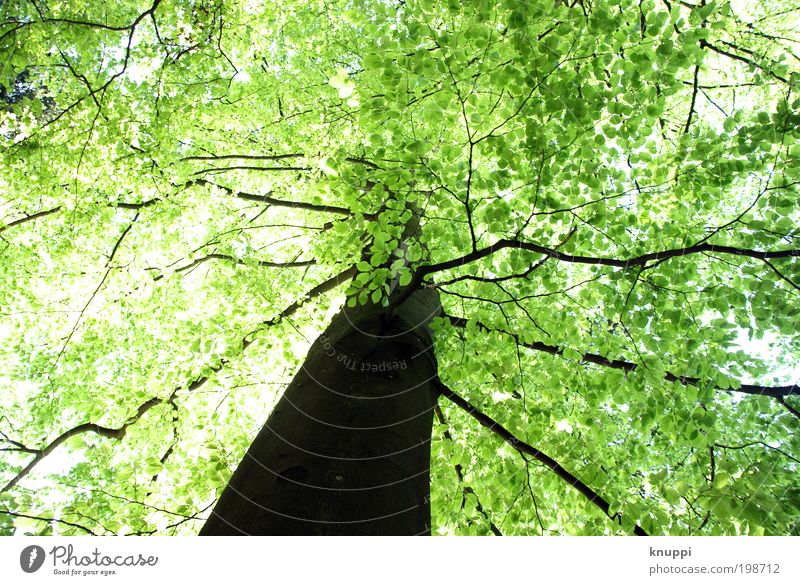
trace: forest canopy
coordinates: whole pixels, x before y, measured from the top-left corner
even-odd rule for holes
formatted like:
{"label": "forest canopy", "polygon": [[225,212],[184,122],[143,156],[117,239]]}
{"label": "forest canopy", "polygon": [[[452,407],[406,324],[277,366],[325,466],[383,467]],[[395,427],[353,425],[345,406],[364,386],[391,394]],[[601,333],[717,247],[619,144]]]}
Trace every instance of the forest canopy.
{"label": "forest canopy", "polygon": [[[631,534],[800,534],[800,400],[798,393],[800,290],[800,8],[791,1],[619,0],[125,0],[113,3],[72,0],[2,0],[0,12],[0,534],[196,534],[243,455],[316,339],[340,307],[387,303],[394,286],[437,291],[444,312],[432,324],[441,387],[431,443],[432,534]],[[418,222],[416,239],[402,239],[409,222]]]}

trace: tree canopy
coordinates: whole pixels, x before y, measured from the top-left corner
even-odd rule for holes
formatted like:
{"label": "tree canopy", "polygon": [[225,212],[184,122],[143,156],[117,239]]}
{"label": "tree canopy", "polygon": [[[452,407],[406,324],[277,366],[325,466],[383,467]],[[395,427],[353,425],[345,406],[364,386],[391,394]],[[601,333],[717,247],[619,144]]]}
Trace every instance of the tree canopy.
{"label": "tree canopy", "polygon": [[[651,534],[800,534],[799,425],[800,210],[800,7],[784,0],[497,0],[128,0],[112,3],[71,0],[4,0],[0,5],[0,388],[0,534],[194,534],[312,343],[341,305],[384,301],[392,284],[436,289],[446,313],[433,324],[442,393],[431,449],[433,534],[628,534],[637,526]],[[417,216],[420,238],[401,246],[402,230]]]}

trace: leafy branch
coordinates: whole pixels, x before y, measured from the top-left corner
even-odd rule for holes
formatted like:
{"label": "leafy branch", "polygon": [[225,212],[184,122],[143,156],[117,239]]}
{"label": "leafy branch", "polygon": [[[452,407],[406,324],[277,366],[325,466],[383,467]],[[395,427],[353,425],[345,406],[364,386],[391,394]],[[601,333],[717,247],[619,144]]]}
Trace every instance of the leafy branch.
{"label": "leafy branch", "polygon": [[[498,422],[443,384],[440,380],[436,379],[435,383],[440,393],[517,451],[527,460],[526,456],[532,457],[550,469],[560,478],[584,496],[612,520],[622,523],[622,514],[618,512],[612,513],[609,502],[552,458],[540,450],[521,440]],[[634,534],[647,537],[648,533],[637,524],[633,528]]]}
{"label": "leafy branch", "polygon": [[0,226],[0,234],[5,230],[24,223],[59,212],[63,207],[59,205],[51,209],[34,213],[12,221],[7,224]]}
{"label": "leafy branch", "polygon": [[39,449],[26,447],[17,450],[35,454],[34,458],[13,478],[1,489],[0,493],[10,490],[29,474],[39,463],[69,439],[75,436],[87,433],[93,433],[103,437],[122,441],[128,428],[135,423],[151,409],[156,406],[174,400],[174,392],[168,399],[152,398],[139,406],[135,414],[119,427],[115,428],[102,426],[95,423],[85,423],[71,428],[61,434],[45,446]]}
{"label": "leafy branch", "polygon": [[[716,388],[729,391],[735,391],[753,395],[766,396],[773,398],[782,403],[788,395],[800,395],[800,385],[795,384],[780,386],[770,386],[754,384],[741,384],[734,388],[725,389],[715,385]],[[498,332],[513,338],[518,346],[554,355],[563,355],[564,348],[539,342],[523,342],[516,333],[500,329],[492,329],[477,321],[476,325],[481,329],[488,332]],[[587,352],[581,355],[580,361],[629,372],[633,371],[640,367],[640,364],[622,360],[613,360],[598,354]],[[700,385],[707,382],[699,378],[688,376],[681,376],[668,372],[663,377],[670,382],[677,382],[683,385]],[[451,325],[456,327],[465,328],[469,320],[449,315],[444,315]],[[790,411],[794,410],[789,407]]]}
{"label": "leafy branch", "polygon": [[544,255],[563,262],[608,266],[625,269],[645,265],[649,262],[658,261],[700,253],[713,253],[749,257],[761,260],[800,257],[800,249],[792,249],[772,251],[761,251],[722,245],[704,243],[691,246],[648,253],[626,259],[620,259],[605,257],[582,256],[563,253],[555,249],[529,242],[507,239],[501,239],[496,243],[481,249],[447,261],[422,266],[417,269],[417,281],[430,274],[458,267],[484,258],[504,249],[517,249],[529,251]]}
{"label": "leafy branch", "polygon": [[[177,386],[167,398],[152,398],[138,407],[137,412],[118,428],[111,428],[92,423],[85,423],[74,427],[62,433],[58,437],[42,448],[31,448],[15,441],[7,441],[17,446],[15,450],[34,454],[34,458],[12,479],[1,489],[0,493],[10,490],[24,478],[46,457],[71,437],[86,433],[93,433],[103,437],[119,440],[123,439],[128,428],[135,423],[148,411],[159,404],[168,403],[172,404],[182,386]],[[353,266],[327,279],[312,289],[305,295],[292,303],[275,316],[262,322],[259,326],[244,337],[241,344],[243,352],[254,342],[253,336],[265,328],[276,324],[294,313],[307,302],[335,288],[344,282],[353,278],[357,272],[356,267]],[[230,360],[222,359],[214,364],[206,366],[207,373],[194,378],[186,387],[186,392],[192,392],[203,386],[212,375],[220,371]]]}
{"label": "leafy branch", "polygon": [[0,514],[6,514],[12,517],[22,518],[36,520],[48,523],[56,523],[79,529],[92,536],[97,536],[97,534],[85,526],[58,518],[39,516],[16,512],[6,509],[0,509]]}

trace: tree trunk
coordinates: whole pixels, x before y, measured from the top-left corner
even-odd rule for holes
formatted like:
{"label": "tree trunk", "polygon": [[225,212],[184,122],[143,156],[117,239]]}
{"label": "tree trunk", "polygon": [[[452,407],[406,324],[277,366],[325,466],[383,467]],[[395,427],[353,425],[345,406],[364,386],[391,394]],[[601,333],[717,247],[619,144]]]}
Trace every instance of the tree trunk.
{"label": "tree trunk", "polygon": [[236,470],[200,535],[407,535],[430,534],[429,469],[433,410],[438,396],[433,382],[437,372],[427,323],[440,312],[439,298],[433,290],[418,290],[392,313],[373,304],[340,311],[312,346],[305,361]]}

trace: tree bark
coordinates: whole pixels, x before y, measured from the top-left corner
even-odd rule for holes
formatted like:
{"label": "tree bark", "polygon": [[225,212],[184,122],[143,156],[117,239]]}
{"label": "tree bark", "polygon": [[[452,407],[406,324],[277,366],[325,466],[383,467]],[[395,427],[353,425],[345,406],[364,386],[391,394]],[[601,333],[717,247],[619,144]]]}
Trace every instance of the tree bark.
{"label": "tree bark", "polygon": [[200,535],[407,535],[430,534],[429,469],[433,411],[438,395],[435,383],[437,369],[427,322],[442,311],[437,294],[431,290],[418,290],[390,314],[389,310],[372,304],[340,311],[312,346],[305,361],[236,470]]}

